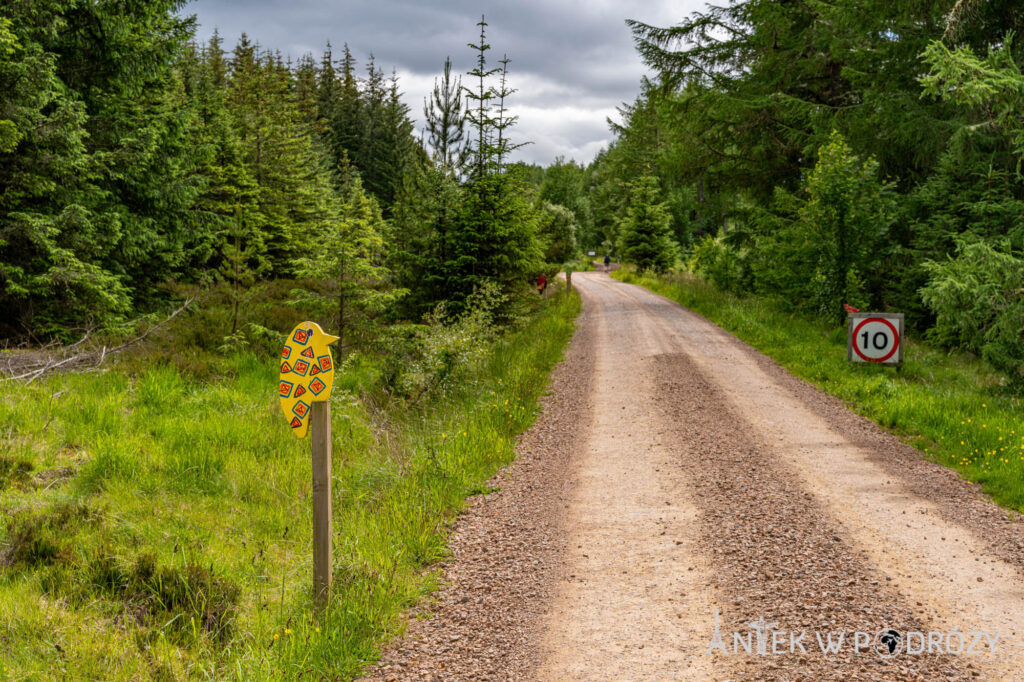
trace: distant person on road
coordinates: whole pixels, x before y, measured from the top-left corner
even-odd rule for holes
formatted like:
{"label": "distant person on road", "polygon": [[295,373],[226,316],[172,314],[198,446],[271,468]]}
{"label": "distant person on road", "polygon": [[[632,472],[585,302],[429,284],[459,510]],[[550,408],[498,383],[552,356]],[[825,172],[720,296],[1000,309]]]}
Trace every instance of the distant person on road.
{"label": "distant person on road", "polygon": [[611,260],[610,255],[606,254],[604,258],[604,267],[606,273],[610,270],[610,266]]}
{"label": "distant person on road", "polygon": [[537,287],[539,295],[544,296],[545,291],[547,286],[547,279],[544,273],[541,273],[537,278]]}

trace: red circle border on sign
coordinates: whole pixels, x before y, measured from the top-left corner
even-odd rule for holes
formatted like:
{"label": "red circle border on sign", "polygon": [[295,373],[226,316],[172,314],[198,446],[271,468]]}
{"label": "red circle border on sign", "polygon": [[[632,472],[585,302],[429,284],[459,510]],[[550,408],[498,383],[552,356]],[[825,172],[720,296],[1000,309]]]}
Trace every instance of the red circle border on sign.
{"label": "red circle border on sign", "polygon": [[[899,348],[900,342],[900,336],[893,324],[884,318],[869,317],[862,320],[855,328],[853,334],[853,349],[856,354],[864,360],[868,362],[884,362],[893,356]],[[893,333],[895,342],[892,350],[886,355],[880,358],[870,358],[864,355],[859,348],[857,342],[857,338],[860,328],[869,322],[881,322],[890,328]]]}

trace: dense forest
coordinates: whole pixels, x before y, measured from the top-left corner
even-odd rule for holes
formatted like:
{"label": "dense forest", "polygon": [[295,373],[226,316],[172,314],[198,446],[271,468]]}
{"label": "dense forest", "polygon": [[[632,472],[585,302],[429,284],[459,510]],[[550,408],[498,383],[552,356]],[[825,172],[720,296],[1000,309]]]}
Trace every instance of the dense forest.
{"label": "dense forest", "polygon": [[564,209],[543,199],[508,158],[523,142],[514,141],[508,58],[493,62],[482,18],[477,36],[467,36],[474,67],[462,76],[454,74],[449,59],[424,110],[425,132],[420,139],[396,78],[373,61],[359,65],[348,47],[292,61],[244,36],[230,49],[216,33],[206,44],[195,41],[195,18],[182,15],[181,0],[139,3],[15,0],[0,13],[0,337],[11,343],[77,338],[85,329],[104,328],[168,306],[181,292],[226,291],[234,313],[224,337],[244,332],[247,300],[265,282],[293,282],[293,299],[313,306],[347,338],[369,325],[420,319],[444,301],[446,314],[458,315],[471,294],[486,288],[507,308],[551,259],[560,262],[575,252],[575,234]]}
{"label": "dense forest", "polygon": [[[548,169],[546,192],[578,215],[583,246],[617,250],[624,259],[660,271],[674,266],[675,257],[651,256],[675,247],[698,274],[727,290],[768,296],[785,307],[839,322],[845,320],[844,303],[865,309],[902,311],[912,326],[945,347],[959,347],[984,356],[1011,379],[1024,380],[1024,156],[1024,44],[1017,38],[1024,27],[1024,7],[1010,0],[918,2],[787,2],[744,0],[705,10],[668,29],[629,21],[639,51],[653,72],[635,101],[622,107],[614,143],[588,167],[560,162]],[[632,254],[627,242],[638,224],[664,248]]]}
{"label": "dense forest", "polygon": [[509,60],[490,60],[485,21],[472,39],[473,68],[460,76],[446,59],[424,110],[420,137],[397,80],[374,62],[358,65],[348,47],[293,61],[244,37],[230,49],[216,36],[201,45],[178,0],[133,5],[19,0],[8,4],[0,25],[0,336],[12,343],[76,337],[83,329],[113,324],[165,306],[184,290],[227,290],[236,312],[227,333],[239,333],[247,296],[264,281],[292,281],[294,294],[354,333],[380,322],[419,321],[441,303],[456,316],[471,293],[491,284],[500,297],[525,290],[532,276],[572,259],[580,247],[658,271],[687,266],[725,290],[768,296],[787,308],[842,322],[845,305],[905,312],[911,327],[939,344],[981,354],[1010,377],[1024,381],[1024,228],[1024,134],[1021,30],[1024,10],[1011,0],[828,4],[747,0],[697,13],[670,28],[627,22],[652,73],[612,127],[615,141],[587,165],[559,158],[546,168],[515,163]]}

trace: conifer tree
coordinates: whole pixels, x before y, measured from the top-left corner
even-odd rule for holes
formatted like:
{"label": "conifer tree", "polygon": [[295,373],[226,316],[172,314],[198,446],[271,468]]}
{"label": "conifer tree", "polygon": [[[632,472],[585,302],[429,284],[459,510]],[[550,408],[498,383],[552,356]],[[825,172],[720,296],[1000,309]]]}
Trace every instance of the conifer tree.
{"label": "conifer tree", "polygon": [[463,90],[461,76],[453,80],[451,72],[452,65],[450,58],[446,58],[441,82],[436,79],[430,98],[424,102],[424,112],[427,128],[427,145],[431,151],[433,162],[456,176],[460,173],[466,162],[467,153],[465,135],[466,114],[463,108]]}
{"label": "conifer tree", "polygon": [[63,323],[80,323],[88,317],[127,312],[129,294],[113,274],[100,268],[92,223],[94,216],[87,208],[89,195],[96,191],[94,172],[85,145],[86,108],[74,98],[57,76],[56,57],[23,31],[16,31],[12,20],[0,17],[0,189],[0,334],[8,338],[38,331],[58,331]]}
{"label": "conifer tree", "polygon": [[386,227],[377,202],[363,190],[358,174],[348,164],[341,167],[341,194],[332,216],[319,234],[307,244],[306,254],[296,260],[295,269],[298,275],[330,283],[330,291],[302,290],[297,292],[301,300],[319,306],[326,316],[334,312],[339,351],[344,355],[353,341],[352,336],[365,334],[375,315],[393,303],[401,291],[385,287],[389,273],[383,262],[386,245],[384,236]]}
{"label": "conifer tree", "polygon": [[511,61],[506,54],[500,62],[501,66],[499,86],[493,91],[494,97],[497,101],[496,114],[491,123],[494,131],[495,140],[493,153],[497,169],[504,170],[504,161],[511,152],[529,144],[529,142],[519,143],[512,143],[507,132],[518,122],[518,116],[509,115],[506,106],[506,99],[518,91],[509,86],[507,78],[508,74],[508,65]]}
{"label": "conifer tree", "polygon": [[487,68],[487,52],[491,47],[486,41],[486,29],[488,25],[483,15],[477,25],[480,29],[479,41],[467,45],[477,53],[474,68],[466,74],[477,80],[475,89],[463,85],[467,101],[467,119],[475,133],[475,140],[469,140],[468,153],[472,160],[472,176],[481,178],[492,169],[494,157],[493,136],[493,119],[491,115],[492,100],[495,96],[493,88],[488,84],[489,78],[499,72],[499,68]]}
{"label": "conifer tree", "polygon": [[358,156],[364,125],[365,114],[356,74],[357,63],[346,43],[341,63],[339,99],[330,118],[332,133],[332,150],[335,166],[340,165],[344,157],[350,162]]}
{"label": "conifer tree", "polygon": [[657,272],[664,272],[674,265],[677,248],[674,242],[669,225],[669,216],[664,203],[660,203],[657,179],[651,176],[644,176],[631,185],[631,199],[626,216],[620,225],[619,250],[622,260],[635,264],[641,270],[653,270]]}
{"label": "conifer tree", "polygon": [[290,75],[278,58],[268,54],[260,55],[244,34],[234,54],[229,101],[237,126],[246,167],[257,183],[257,211],[252,214],[253,224],[261,231],[273,274],[288,275],[300,247],[324,227],[330,216],[329,200],[331,183],[327,160],[320,147],[314,143],[310,131],[304,127],[290,85]]}

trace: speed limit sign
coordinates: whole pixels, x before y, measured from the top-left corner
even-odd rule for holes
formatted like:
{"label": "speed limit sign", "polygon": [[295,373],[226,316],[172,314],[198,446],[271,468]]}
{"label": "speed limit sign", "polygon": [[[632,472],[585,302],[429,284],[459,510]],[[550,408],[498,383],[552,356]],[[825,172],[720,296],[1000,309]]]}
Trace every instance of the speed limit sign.
{"label": "speed limit sign", "polygon": [[903,335],[904,317],[902,313],[858,313],[849,314],[848,360],[855,362],[864,362],[891,365],[901,365],[903,361]]}

